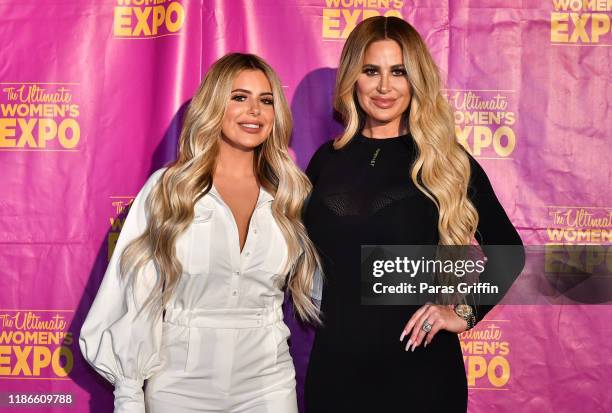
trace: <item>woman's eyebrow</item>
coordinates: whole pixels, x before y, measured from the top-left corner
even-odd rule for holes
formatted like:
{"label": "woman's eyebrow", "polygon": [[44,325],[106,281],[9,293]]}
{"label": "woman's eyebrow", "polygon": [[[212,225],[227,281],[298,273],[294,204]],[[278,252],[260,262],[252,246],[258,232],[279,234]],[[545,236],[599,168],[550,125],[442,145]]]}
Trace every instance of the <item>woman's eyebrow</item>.
{"label": "woman's eyebrow", "polygon": [[[231,93],[240,92],[251,95],[252,93],[251,91],[244,89],[239,88],[231,91]],[[273,96],[273,93],[271,92],[264,92],[260,94],[260,96],[269,95],[269,96]]]}
{"label": "woman's eyebrow", "polygon": [[[370,68],[380,69],[380,66],[372,64],[365,64],[364,63],[363,68],[369,67],[367,68]],[[405,65],[403,64],[396,64],[391,66],[392,69],[405,68]]]}

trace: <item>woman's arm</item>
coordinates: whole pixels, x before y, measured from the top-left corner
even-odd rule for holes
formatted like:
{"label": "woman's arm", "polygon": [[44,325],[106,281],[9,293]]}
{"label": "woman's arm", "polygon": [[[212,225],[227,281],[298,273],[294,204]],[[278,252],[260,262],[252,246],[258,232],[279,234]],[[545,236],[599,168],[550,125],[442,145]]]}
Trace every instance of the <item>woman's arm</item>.
{"label": "woman's arm", "polygon": [[[468,196],[478,212],[479,220],[475,236],[488,260],[479,278],[488,281],[494,281],[500,288],[500,299],[505,294],[524,267],[525,257],[522,240],[507,215],[499,201],[485,172],[475,159],[468,154],[470,159],[471,171],[470,184],[468,190]],[[490,305],[480,305],[478,298],[473,296],[468,298],[468,304],[472,305],[475,311],[476,323],[482,320],[485,316],[494,306]],[[519,248],[496,248],[487,246],[519,246]]]}
{"label": "woman's arm", "polygon": [[129,242],[142,234],[146,228],[145,200],[164,170],[158,170],[149,179],[134,200],[125,221],[109,264],[98,292],[80,332],[79,345],[83,356],[94,369],[115,386],[115,412],[145,412],[143,382],[160,368],[159,352],[161,341],[162,328],[161,311],[154,317],[145,311],[138,313],[157,280],[157,273],[152,263],[147,264],[139,275],[135,289],[130,277],[122,277],[118,268],[121,254]]}
{"label": "woman's arm", "polygon": [[[500,299],[505,294],[524,267],[525,257],[521,239],[498,200],[487,176],[482,168],[473,157],[468,154],[470,160],[471,172],[468,196],[479,214],[479,219],[475,237],[487,258],[484,270],[479,276],[479,280],[484,280],[498,286]],[[412,346],[412,350],[422,343],[426,346],[441,329],[456,333],[467,330],[467,322],[458,316],[450,306],[431,304],[426,304],[418,309],[412,316],[404,328],[400,337],[401,342],[407,335],[411,335],[406,345],[406,351]],[[466,298],[468,304],[472,306],[475,316],[475,324],[482,320],[494,306],[481,304],[479,297],[471,295]],[[431,326],[431,331],[425,332],[422,327],[426,319]],[[492,246],[511,246],[503,248]]]}

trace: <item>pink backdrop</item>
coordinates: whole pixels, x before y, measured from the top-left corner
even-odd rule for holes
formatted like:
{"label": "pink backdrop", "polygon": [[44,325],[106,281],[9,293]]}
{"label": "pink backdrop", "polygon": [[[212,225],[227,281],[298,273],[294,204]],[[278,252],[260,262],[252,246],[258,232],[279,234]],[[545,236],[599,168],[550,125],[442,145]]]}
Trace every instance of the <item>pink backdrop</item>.
{"label": "pink backdrop", "polygon": [[[556,242],[612,244],[612,201],[610,175],[610,135],[612,131],[611,32],[612,2],[606,1],[554,0],[447,0],[257,0],[222,1],[206,0],[88,0],[73,2],[58,0],[0,1],[0,353],[0,410],[13,411],[6,405],[9,393],[70,393],[73,411],[110,411],[113,391],[81,358],[77,343],[80,326],[96,292],[125,215],[125,209],[151,172],[174,157],[183,110],[211,63],[228,51],[259,53],[279,72],[296,121],[292,147],[302,168],[317,147],[341,129],[332,119],[331,92],[343,39],[363,17],[380,14],[401,16],[421,31],[444,75],[447,95],[456,111],[457,137],[478,158],[491,179],[499,197],[527,245]],[[469,385],[469,412],[509,412],[612,411],[611,306],[498,306],[476,329],[461,337]],[[289,318],[299,389],[302,384],[313,332]],[[38,407],[39,412],[65,411],[60,407]]]}

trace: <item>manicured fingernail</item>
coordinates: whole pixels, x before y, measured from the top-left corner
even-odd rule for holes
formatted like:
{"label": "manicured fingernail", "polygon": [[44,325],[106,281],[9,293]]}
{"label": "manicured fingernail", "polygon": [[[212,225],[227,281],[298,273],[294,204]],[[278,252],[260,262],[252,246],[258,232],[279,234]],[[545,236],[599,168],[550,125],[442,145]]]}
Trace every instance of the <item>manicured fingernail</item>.
{"label": "manicured fingernail", "polygon": [[416,346],[416,343],[414,343],[414,345],[413,345],[411,350],[413,353]]}
{"label": "manicured fingernail", "polygon": [[404,337],[405,337],[406,333],[407,332],[403,331],[400,337],[400,341],[403,341]]}
{"label": "manicured fingernail", "polygon": [[424,343],[424,348],[426,348],[428,343],[426,340]]}
{"label": "manicured fingernail", "polygon": [[405,350],[406,351],[408,351],[411,344],[412,344],[412,340],[410,339],[409,339],[406,345]]}

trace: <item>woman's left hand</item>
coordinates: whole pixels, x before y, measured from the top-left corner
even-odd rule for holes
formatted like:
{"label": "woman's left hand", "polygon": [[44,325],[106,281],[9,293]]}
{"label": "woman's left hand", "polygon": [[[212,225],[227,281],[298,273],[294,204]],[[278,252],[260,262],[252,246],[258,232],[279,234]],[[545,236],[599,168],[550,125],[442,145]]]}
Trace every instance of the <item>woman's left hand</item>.
{"label": "woman's left hand", "polygon": [[[415,312],[407,323],[400,337],[401,342],[406,336],[410,336],[405,348],[407,352],[412,344],[412,351],[424,341],[424,348],[430,343],[439,330],[445,330],[455,333],[460,333],[467,330],[467,322],[456,314],[452,305],[440,305],[428,303],[424,305]],[[431,330],[427,333],[422,329],[423,325],[426,320],[431,326]]]}

